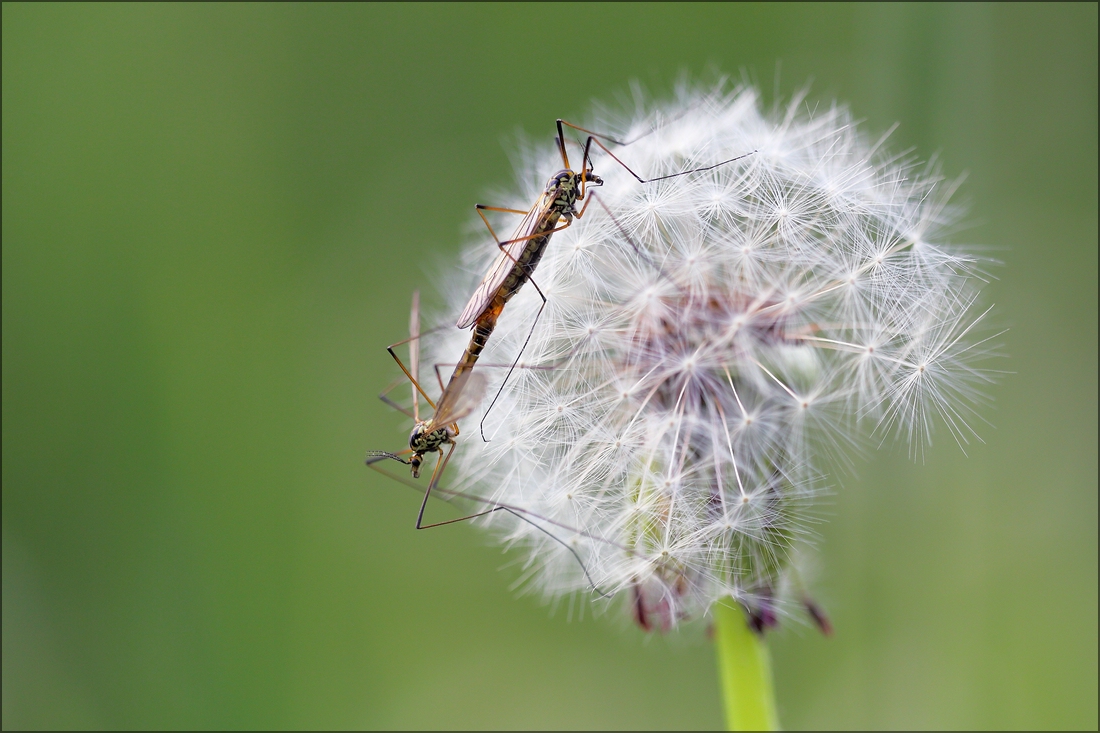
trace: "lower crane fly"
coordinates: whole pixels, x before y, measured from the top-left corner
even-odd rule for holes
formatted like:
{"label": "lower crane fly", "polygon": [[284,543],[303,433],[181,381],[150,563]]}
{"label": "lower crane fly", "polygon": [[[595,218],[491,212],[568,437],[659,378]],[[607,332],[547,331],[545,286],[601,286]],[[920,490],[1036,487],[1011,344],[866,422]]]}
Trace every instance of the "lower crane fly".
{"label": "lower crane fly", "polygon": [[[425,454],[435,452],[440,454],[417,515],[416,529],[426,529],[468,520],[500,511],[504,511],[530,524],[562,545],[577,561],[593,591],[605,599],[612,596],[598,588],[577,550],[534,520],[538,519],[592,540],[607,541],[592,534],[531,513],[522,508],[496,502],[438,486],[441,476],[457,445],[455,439],[460,433],[457,422],[471,413],[484,396],[485,382],[482,372],[464,371],[449,380],[437,403],[433,403],[419,382],[419,340],[421,336],[419,317],[419,291],[413,293],[410,317],[410,338],[386,347],[412,386],[412,412],[407,410],[387,397],[384,391],[380,396],[383,401],[412,418],[415,423],[409,438],[409,448],[399,452],[368,451],[366,464],[384,475],[416,488],[416,484],[389,473],[376,465],[388,458],[409,465],[414,479],[418,478]],[[490,505],[488,509],[458,518],[429,524],[423,523],[427,503],[434,490],[449,498],[459,498]],[[421,396],[434,408],[434,415],[425,421],[419,418],[419,400]],[[410,362],[407,367],[397,355],[393,348],[409,342]],[[444,454],[443,445],[451,446]]]}
{"label": "lower crane fly", "polygon": [[[457,328],[473,328],[471,339],[451,376],[451,381],[472,370],[493,331],[506,303],[530,280],[542,300],[526,340],[487,411],[491,410],[519,361],[546,304],[546,297],[532,276],[552,235],[569,227],[574,219],[582,219],[591,201],[597,199],[595,191],[586,201],[587,186],[603,186],[603,180],[594,173],[591,158],[592,144],[598,146],[642,184],[650,183],[714,169],[752,154],[747,153],[712,165],[646,179],[636,174],[601,141],[624,147],[635,141],[623,142],[558,119],[556,142],[564,167],[550,178],[535,204],[527,211],[476,204],[475,208],[501,251],[479,284],[457,321]],[[520,214],[525,216],[509,240],[500,241],[484,211]],[[567,153],[564,126],[588,135],[579,172],[572,170]],[[485,439],[483,418],[480,428],[483,440]],[[627,237],[634,249],[641,254],[636,245]],[[579,210],[576,204],[585,201]]]}
{"label": "lower crane fly", "polygon": [[[383,396],[386,402],[413,418],[414,426],[409,438],[409,448],[397,453],[374,451],[368,453],[367,465],[373,467],[379,460],[392,459],[410,465],[413,478],[419,478],[421,466],[425,455],[433,452],[439,455],[421,505],[416,524],[417,529],[426,528],[422,523],[427,502],[456,446],[455,439],[460,433],[457,422],[471,413],[484,396],[485,386],[484,375],[467,371],[452,377],[440,396],[438,403],[433,402],[419,383],[419,345],[420,333],[419,310],[419,291],[413,295],[410,317],[410,338],[386,348],[409,380],[412,388],[412,413]],[[410,366],[406,366],[392,349],[404,343],[410,343]],[[433,416],[423,421],[419,414],[419,399],[421,395],[434,411]],[[443,445],[450,446],[445,454]]]}

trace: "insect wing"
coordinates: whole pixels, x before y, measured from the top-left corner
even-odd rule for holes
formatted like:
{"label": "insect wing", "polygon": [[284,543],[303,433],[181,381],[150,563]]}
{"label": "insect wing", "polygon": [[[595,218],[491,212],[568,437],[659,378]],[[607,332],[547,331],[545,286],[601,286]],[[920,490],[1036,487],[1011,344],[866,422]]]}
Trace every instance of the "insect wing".
{"label": "insect wing", "polygon": [[546,197],[544,193],[517,227],[509,241],[500,253],[475,291],[458,320],[457,327],[464,329],[470,327],[485,310],[513,268],[530,241],[528,237],[542,219],[546,209]]}
{"label": "insect wing", "polygon": [[487,386],[487,381],[484,375],[479,371],[467,371],[454,378],[449,384],[440,399],[435,414],[432,419],[432,426],[436,428],[452,423],[467,416],[474,410],[484,397]]}

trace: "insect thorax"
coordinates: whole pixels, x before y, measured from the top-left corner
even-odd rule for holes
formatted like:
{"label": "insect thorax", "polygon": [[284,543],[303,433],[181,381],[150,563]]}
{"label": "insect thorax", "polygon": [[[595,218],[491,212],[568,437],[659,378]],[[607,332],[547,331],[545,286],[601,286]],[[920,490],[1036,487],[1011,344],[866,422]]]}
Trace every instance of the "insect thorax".
{"label": "insect thorax", "polygon": [[427,420],[416,424],[411,432],[409,441],[410,449],[419,454],[437,451],[441,445],[451,442],[453,437],[451,431],[445,426],[430,430],[431,423]]}
{"label": "insect thorax", "polygon": [[562,214],[568,218],[572,216],[574,212],[574,205],[577,199],[578,191],[579,177],[573,170],[563,169],[550,178],[546,187],[546,194],[553,196],[551,206],[560,210]]}

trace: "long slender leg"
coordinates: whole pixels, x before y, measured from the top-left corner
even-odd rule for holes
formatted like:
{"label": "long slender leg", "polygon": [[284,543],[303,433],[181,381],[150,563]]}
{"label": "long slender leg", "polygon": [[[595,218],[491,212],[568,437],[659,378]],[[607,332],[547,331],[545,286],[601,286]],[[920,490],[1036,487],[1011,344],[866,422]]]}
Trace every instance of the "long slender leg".
{"label": "long slender leg", "polygon": [[[597,586],[578,552],[572,547],[561,539],[520,512],[508,506],[496,505],[488,509],[459,518],[428,524],[422,523],[428,499],[436,486],[456,446],[453,442],[449,451],[444,455],[441,448],[439,452],[441,457],[437,464],[430,483],[425,493],[418,515],[416,525],[416,530],[435,528],[473,519],[500,511],[505,511],[519,519],[527,522],[554,540],[571,553],[580,566],[585,577],[594,592],[604,598],[611,598],[613,594],[606,593]],[[380,469],[375,469],[386,475],[390,474]],[[374,467],[372,461],[368,461],[368,465]]]}
{"label": "long slender leg", "polygon": [[400,412],[410,418],[417,420],[419,416],[412,411],[404,407],[388,396],[391,391],[408,380],[404,378],[398,378],[379,394],[379,399],[392,408]]}
{"label": "long slender leg", "polygon": [[494,211],[498,212],[520,214],[524,215],[528,214],[530,210],[522,210],[503,207],[497,207],[480,204],[475,204],[475,207],[480,210]]}
{"label": "long slender leg", "polygon": [[438,451],[440,457],[437,461],[430,481],[424,495],[415,526],[417,530],[430,528],[437,525],[423,525],[422,522],[427,503],[433,489],[436,485],[444,469],[455,449],[456,444],[452,442],[449,449],[445,455],[441,447]]}
{"label": "long slender leg", "polygon": [[642,177],[630,168],[596,137],[592,136],[590,139],[599,147],[642,184],[670,179],[690,174],[712,170],[719,167],[754,154],[759,151],[754,150],[749,152],[720,162],[715,164],[646,179]]}
{"label": "long slender leg", "polygon": [[[587,340],[587,335],[573,346],[568,353],[548,363],[542,364],[527,364],[487,363],[479,361],[477,365],[477,369],[503,369],[512,368],[539,371],[551,371],[559,368],[573,358]],[[453,369],[459,362],[441,362],[433,365],[437,378],[442,380],[441,368]]]}
{"label": "long slender leg", "polygon": [[[432,496],[443,501],[450,503],[450,499],[458,499],[485,504],[491,504],[528,517],[527,521],[532,521],[530,517],[592,540],[610,545],[627,552],[630,548],[590,532],[578,529],[562,522],[550,519],[513,505],[494,501],[457,490],[437,485],[433,489]],[[422,490],[420,485],[405,476],[393,474],[381,468],[377,464],[391,455],[400,455],[413,452],[406,449],[398,454],[378,455],[368,459],[367,465],[383,475],[414,490],[419,494]],[[425,525],[425,529],[435,525]],[[469,518],[465,517],[457,521]]]}
{"label": "long slender leg", "polygon": [[[521,348],[486,411],[483,415],[479,425],[479,431],[484,442],[489,442],[484,433],[484,422],[489,413],[495,405],[515,368],[518,364],[532,336],[536,326],[547,304],[547,298],[534,280],[528,275],[527,279],[535,289],[542,301],[534,318]],[[560,229],[567,228],[567,224]]]}
{"label": "long slender leg", "polygon": [[[483,416],[479,427],[482,439],[487,442],[484,432],[484,420],[499,398],[515,367],[518,363],[529,341],[547,303],[547,297],[528,271],[525,278],[535,289],[542,301],[522,346],[513,364]],[[518,265],[516,258],[505,248],[508,245],[544,236],[548,238],[552,235],[569,227],[572,223],[572,219],[566,219],[564,223],[549,231],[532,234],[510,240],[500,241],[482,210],[495,210],[477,203],[475,207],[504,255],[511,259],[514,265]]]}
{"label": "long slender leg", "polygon": [[[549,239],[552,235],[568,228],[573,221],[569,219],[549,231],[539,232],[508,240],[500,241],[492,227],[481,210],[494,210],[477,203],[475,207],[492,235],[502,253],[518,267],[519,261],[505,248],[509,245],[526,241],[540,237],[545,237]],[[527,283],[529,281],[539,294],[545,306],[546,297],[532,277],[532,273],[528,270],[525,274]],[[528,341],[530,336],[529,332]]]}
{"label": "long slender leg", "polygon": [[713,169],[756,153],[755,150],[715,164],[648,179],[642,177],[634,171],[612,152],[601,140],[605,140],[614,145],[625,146],[633,143],[660,128],[654,128],[640,136],[629,141],[620,141],[601,133],[597,133],[558,118],[557,123],[559,137],[563,135],[562,129],[563,125],[587,134],[589,137],[585,145],[585,156],[584,165],[587,166],[589,149],[593,142],[633,176],[637,180],[643,184],[672,178]]}
{"label": "long slender leg", "polygon": [[570,169],[566,145],[566,140],[559,119],[558,130],[558,134],[556,138],[556,142],[563,162],[564,169]]}
{"label": "long slender leg", "polygon": [[576,550],[560,538],[522,514],[507,506],[495,506],[495,507],[460,518],[422,526],[417,529],[425,529],[437,527],[473,519],[500,511],[505,511],[513,516],[526,522],[545,534],[566,549],[576,560],[593,592],[605,599],[613,598],[614,594],[603,591],[596,584],[584,562]]}
{"label": "long slender leg", "polygon": [[[567,354],[548,364],[531,365],[518,363],[518,359],[522,356],[522,348],[516,361],[511,364],[478,363],[478,369],[493,368],[506,368],[508,371],[505,378],[489,406],[483,415],[479,425],[483,441],[492,442],[484,436],[484,421],[500,396],[509,378],[515,369],[526,369],[542,371],[548,371],[556,369],[568,361],[576,354],[586,341],[587,337],[576,344]],[[441,368],[452,368],[459,366],[457,362],[449,363],[444,362],[434,364],[433,368],[438,379],[442,384],[442,375]],[[534,323],[528,335],[528,340],[534,329]]]}
{"label": "long slender leg", "polygon": [[[513,239],[500,241],[488,220],[481,210],[495,210],[477,203],[475,207],[486,225],[501,251],[513,264],[518,266],[518,260],[505,248],[509,245],[526,241],[539,237],[549,237],[556,233],[567,229],[573,221],[569,218],[562,224],[548,231],[536,233]],[[539,294],[545,306],[546,297],[532,277],[532,273],[529,270],[526,274],[526,281],[530,282]],[[528,341],[530,336],[529,332]]]}
{"label": "long slender leg", "polygon": [[495,243],[501,248],[501,241],[488,219],[483,212],[488,211],[521,214],[525,216],[530,214],[531,210],[526,211],[499,207],[494,207],[481,204],[475,204],[475,209],[490,233]]}
{"label": "long slender leg", "polygon": [[[388,346],[387,350],[402,370],[405,376],[387,386],[379,395],[379,399],[392,408],[414,419],[419,419],[417,415],[389,397],[389,393],[403,382],[411,380],[411,374],[415,373],[410,367],[406,367],[393,350],[397,347],[433,333],[450,328],[446,323],[427,330],[414,337],[402,340]],[[437,406],[425,393],[418,382],[412,382],[421,395],[426,398],[433,409]],[[437,380],[442,391],[444,387],[443,379],[438,370],[438,363],[436,369]]]}
{"label": "long slender leg", "polygon": [[484,442],[489,442],[485,435],[484,426],[485,420],[503,392],[503,390],[520,360],[532,336],[538,321],[542,314],[547,302],[546,297],[533,281],[531,281],[542,299],[541,303],[522,346],[514,361],[509,368],[507,373],[498,390],[482,417],[479,423],[479,429],[481,437]]}
{"label": "long slender leg", "polygon": [[607,141],[612,144],[620,146],[628,146],[664,127],[687,114],[696,107],[709,100],[709,95],[687,106],[678,113],[664,120],[662,124],[655,125],[645,132],[630,140],[624,141],[617,140],[609,135],[592,131],[561,119],[557,120],[559,137],[562,137],[562,125],[566,126],[584,133]]}
{"label": "long slender leg", "polygon": [[486,217],[482,212],[487,210],[490,211],[502,211],[514,213],[522,213],[526,214],[531,213],[516,210],[495,208],[479,204],[475,204],[475,208],[490,232],[497,245],[515,264],[516,262],[515,258],[504,249],[508,245],[527,241],[539,237],[546,236],[550,236],[555,233],[563,230],[569,226],[569,221],[549,231],[539,232],[512,239],[504,240],[500,240],[498,236]]}
{"label": "long slender leg", "polygon": [[[394,343],[386,347],[387,351],[395,361],[405,375],[434,410],[435,406],[435,402],[429,397],[411,371],[394,351],[395,348],[423,337],[430,334],[443,330],[449,327],[448,325],[441,325],[427,330],[414,337],[410,337]],[[392,402],[380,395],[380,399],[388,404],[393,404]]]}
{"label": "long slender leg", "polygon": [[656,262],[648,255],[642,251],[615,216],[611,212],[609,207],[605,204],[595,191],[593,191],[581,211],[582,215],[587,208],[588,204],[593,200],[597,200],[600,206],[616,226],[638,256],[650,265],[660,274],[671,282],[678,289],[682,289],[678,283]]}
{"label": "long slender leg", "polygon": [[[555,526],[591,540],[610,544],[625,550],[627,549],[614,542],[585,531],[580,530],[560,522],[546,518],[517,507],[494,502],[462,492],[438,486],[438,476],[433,475],[436,485],[431,487],[431,494],[445,501],[455,498],[484,503],[493,503],[488,509],[455,519],[429,524],[422,524],[423,510],[420,516],[417,529],[429,529],[469,520],[498,511],[505,511],[517,518],[531,525],[557,542],[573,555],[594,592],[604,598],[611,598],[613,594],[606,593],[598,588],[576,549],[541,524],[536,519]],[[367,466],[389,478],[420,492],[420,486],[406,477],[394,474],[376,465],[387,457],[380,455],[367,460]]]}

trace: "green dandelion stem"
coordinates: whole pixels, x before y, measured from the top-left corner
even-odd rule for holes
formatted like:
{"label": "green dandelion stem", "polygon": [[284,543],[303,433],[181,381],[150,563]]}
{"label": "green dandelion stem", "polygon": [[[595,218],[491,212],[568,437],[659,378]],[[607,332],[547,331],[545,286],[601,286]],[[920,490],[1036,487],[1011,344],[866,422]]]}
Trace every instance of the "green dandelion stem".
{"label": "green dandelion stem", "polygon": [[728,598],[714,605],[714,617],[715,641],[727,727],[731,731],[761,730],[772,731],[779,729],[771,673],[770,657],[764,640],[750,629],[740,605]]}

